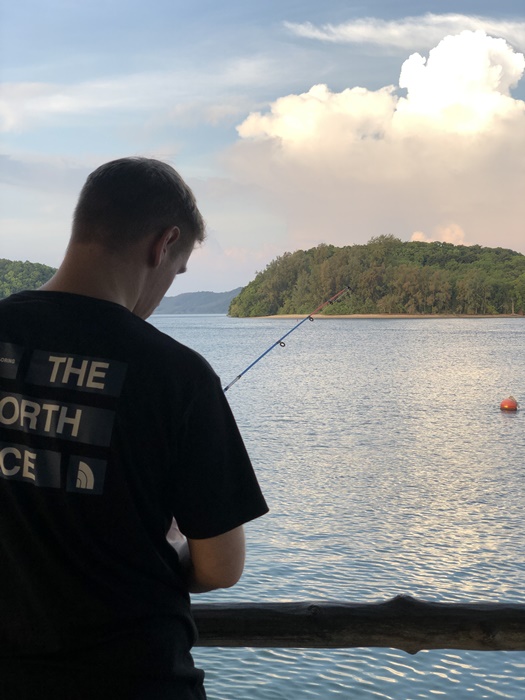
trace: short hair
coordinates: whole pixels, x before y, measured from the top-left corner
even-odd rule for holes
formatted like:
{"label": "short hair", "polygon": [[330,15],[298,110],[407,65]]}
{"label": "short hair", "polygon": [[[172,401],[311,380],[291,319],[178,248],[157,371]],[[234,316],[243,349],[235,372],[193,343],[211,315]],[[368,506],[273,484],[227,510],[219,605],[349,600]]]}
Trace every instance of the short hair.
{"label": "short hair", "polygon": [[81,243],[96,242],[113,251],[121,251],[152,233],[160,234],[170,227],[178,226],[181,232],[180,249],[191,249],[205,238],[205,223],[199,211],[192,191],[176,170],[166,163],[155,159],[140,157],[128,157],[115,160],[102,165],[89,175],[81,191],[73,216],[72,241]]}

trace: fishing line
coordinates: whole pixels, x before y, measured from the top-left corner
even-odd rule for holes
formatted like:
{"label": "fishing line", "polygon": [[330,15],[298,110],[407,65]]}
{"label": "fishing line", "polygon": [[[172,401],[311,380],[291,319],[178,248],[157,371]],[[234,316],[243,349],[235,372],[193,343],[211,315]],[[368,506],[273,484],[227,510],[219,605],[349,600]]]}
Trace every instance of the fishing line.
{"label": "fishing line", "polygon": [[341,297],[350,289],[346,286],[329,299],[323,303],[297,323],[297,324],[269,347],[249,365],[232,381],[222,390],[225,392],[232,386],[245,374],[274,348],[278,345],[281,347],[285,347],[284,339],[293,332],[307,320],[314,321],[313,315],[319,312],[326,306],[333,303]]}

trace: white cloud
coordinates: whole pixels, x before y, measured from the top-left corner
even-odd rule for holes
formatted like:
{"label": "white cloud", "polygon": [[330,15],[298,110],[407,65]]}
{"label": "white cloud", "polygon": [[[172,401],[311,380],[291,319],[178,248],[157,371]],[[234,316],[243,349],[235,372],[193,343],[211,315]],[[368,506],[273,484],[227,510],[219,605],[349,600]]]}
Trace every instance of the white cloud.
{"label": "white cloud", "polygon": [[134,89],[129,85],[130,79],[87,82],[77,85],[59,85],[44,83],[7,83],[2,85],[0,97],[0,130],[5,132],[19,130],[37,122],[45,122],[54,117],[84,114],[91,115],[103,110],[116,109],[125,109],[138,104],[139,96],[136,91],[140,85],[136,84]]}
{"label": "white cloud", "polygon": [[410,239],[412,241],[431,242],[438,241],[447,243],[451,243],[455,245],[464,245],[468,246],[473,244],[466,240],[466,234],[460,226],[454,223],[450,223],[452,224],[437,226],[433,236],[428,236],[423,232],[418,231],[413,233]]}
{"label": "white cloud", "polygon": [[113,114],[114,120],[122,120],[122,114],[142,116],[162,112],[164,121],[181,118],[194,125],[196,121],[215,123],[222,119],[242,114],[253,101],[248,95],[256,84],[260,85],[271,79],[274,69],[274,58],[256,57],[243,57],[217,63],[210,69],[203,71],[181,69],[110,76],[103,80],[89,80],[78,83],[63,84],[28,82],[16,83],[5,83],[0,86],[0,131],[5,132],[27,130],[35,125],[63,123],[65,119],[70,127],[72,117],[92,117],[103,113],[107,125],[108,115]]}
{"label": "white cloud", "polygon": [[525,69],[525,57],[520,53],[515,53],[503,39],[489,37],[482,31],[471,32],[465,31],[458,35],[446,37],[430,52],[427,60],[419,54],[414,54],[402,65],[399,86],[408,90],[408,96],[399,100],[396,109],[395,124],[399,127],[413,129],[417,122],[427,128],[431,124],[440,130],[475,133],[485,129],[498,118],[507,119],[523,116],[525,103],[510,97],[510,88],[517,85]]}
{"label": "white cloud", "polygon": [[406,239],[414,230],[430,231],[449,226],[448,237],[469,230],[469,241],[487,245],[501,245],[525,251],[521,224],[525,216],[525,162],[525,103],[510,96],[510,89],[523,75],[525,59],[505,42],[478,31],[445,38],[426,58],[414,54],[402,65],[401,79],[407,97],[398,97],[392,85],[374,91],[352,87],[336,94],[321,84],[300,95],[288,95],[275,101],[267,113],[252,113],[238,128],[240,139],[230,153],[230,167],[238,178],[263,188],[286,216],[291,247],[315,245],[323,241],[341,245],[368,240],[371,236],[392,233]]}
{"label": "white cloud", "polygon": [[499,20],[488,17],[453,14],[438,14],[428,13],[424,15],[392,20],[385,20],[374,18],[363,18],[336,25],[330,24],[316,26],[309,22],[303,23],[286,22],[285,26],[295,35],[307,38],[338,43],[372,44],[406,50],[426,49],[440,41],[444,36],[455,34],[464,30],[480,30],[490,35],[504,38],[518,50],[525,50],[525,20]]}
{"label": "white cloud", "polygon": [[345,90],[340,93],[333,93],[324,85],[315,85],[306,94],[285,96],[271,105],[271,114],[252,113],[238,128],[239,135],[243,138],[278,138],[285,149],[292,149],[298,145],[302,151],[311,147],[316,151],[320,137],[325,147],[336,146],[339,137],[354,137],[365,134],[382,133],[392,114],[396,99],[393,94],[393,88],[389,87],[373,92],[359,87]]}

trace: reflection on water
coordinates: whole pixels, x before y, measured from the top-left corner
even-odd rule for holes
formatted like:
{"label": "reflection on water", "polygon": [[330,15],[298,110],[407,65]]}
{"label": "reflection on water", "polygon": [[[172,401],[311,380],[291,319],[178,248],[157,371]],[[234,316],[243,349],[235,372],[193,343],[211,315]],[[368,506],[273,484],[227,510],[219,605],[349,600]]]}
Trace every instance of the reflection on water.
{"label": "reflection on water", "polygon": [[[525,323],[524,319],[464,320],[327,320],[305,324],[289,339],[285,348],[276,348],[227,392],[271,508],[271,514],[247,526],[249,555],[246,573],[236,588],[199,597],[199,601],[339,599],[356,602],[382,600],[404,592],[426,600],[524,602],[525,410],[509,415],[498,410],[501,399],[512,393],[525,406]],[[525,653],[424,651],[413,657],[394,650],[231,650],[197,649],[196,659],[207,671],[209,700],[325,698],[329,697],[406,700],[418,698],[509,698],[521,700],[525,697]],[[181,316],[153,318],[154,325],[205,354],[227,384],[295,322]]]}

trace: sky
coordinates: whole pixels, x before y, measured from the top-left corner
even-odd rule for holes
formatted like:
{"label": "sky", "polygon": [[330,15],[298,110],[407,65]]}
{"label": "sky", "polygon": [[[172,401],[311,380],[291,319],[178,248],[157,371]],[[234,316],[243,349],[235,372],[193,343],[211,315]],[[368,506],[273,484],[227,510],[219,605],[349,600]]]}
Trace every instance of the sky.
{"label": "sky", "polygon": [[402,240],[443,241],[467,245],[499,246],[525,253],[525,8],[522,0],[476,1],[310,0],[194,0],[190,3],[177,0],[0,0],[0,257],[59,266],[68,241],[72,211],[86,176],[101,163],[124,156],[141,155],[165,160],[175,167],[192,187],[207,225],[207,240],[192,256],[186,274],[177,278],[168,295],[196,291],[226,291],[246,284],[276,256],[325,243],[339,246],[365,243],[373,237],[391,233]]}

